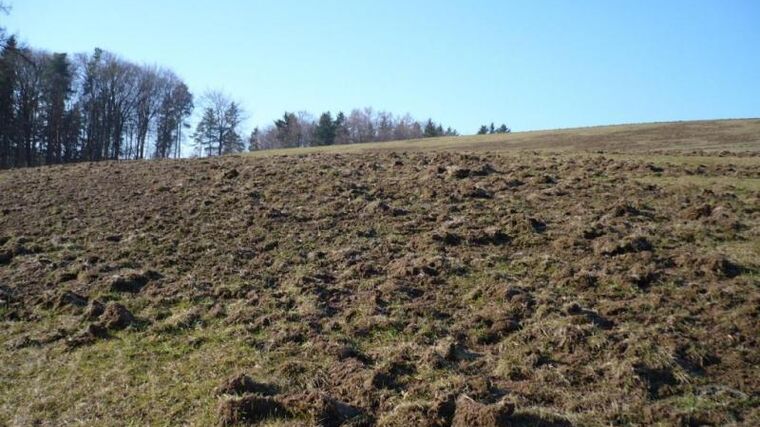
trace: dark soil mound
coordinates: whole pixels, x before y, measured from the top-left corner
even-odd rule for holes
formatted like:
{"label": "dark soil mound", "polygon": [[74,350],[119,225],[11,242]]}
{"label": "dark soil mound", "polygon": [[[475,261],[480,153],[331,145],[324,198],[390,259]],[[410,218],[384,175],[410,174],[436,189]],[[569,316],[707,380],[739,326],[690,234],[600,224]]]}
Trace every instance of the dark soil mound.
{"label": "dark soil mound", "polygon": [[106,305],[104,310],[99,319],[102,324],[108,329],[117,330],[123,329],[129,326],[135,322],[135,318],[129,310],[124,306],[118,303],[111,302]]}
{"label": "dark soil mound", "polygon": [[246,425],[274,418],[286,418],[290,416],[289,412],[278,402],[274,398],[266,396],[250,395],[224,399],[219,404],[218,410],[220,426],[229,426]]}

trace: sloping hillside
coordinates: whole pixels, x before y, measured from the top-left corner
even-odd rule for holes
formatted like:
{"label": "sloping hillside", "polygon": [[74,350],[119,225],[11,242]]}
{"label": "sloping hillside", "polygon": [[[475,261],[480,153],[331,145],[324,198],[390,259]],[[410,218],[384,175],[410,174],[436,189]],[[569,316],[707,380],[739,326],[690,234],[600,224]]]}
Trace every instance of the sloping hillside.
{"label": "sloping hillside", "polygon": [[743,119],[739,120],[720,120],[618,125],[543,131],[517,132],[509,134],[479,135],[456,137],[431,138],[415,140],[278,150],[271,150],[254,153],[257,157],[284,154],[324,152],[371,152],[394,151],[490,151],[494,152],[532,150],[553,151],[601,151],[625,153],[666,152],[691,152],[701,150],[711,152],[729,151],[738,152],[760,152],[760,119]]}
{"label": "sloping hillside", "polygon": [[[445,140],[327,149],[351,152],[284,156],[260,155],[174,161],[110,162],[3,171],[0,181],[0,425],[212,425],[216,424],[442,426],[665,424],[686,425],[760,425],[760,168],[758,120],[613,127],[475,138],[469,144]],[[717,153],[677,153],[697,148]]]}

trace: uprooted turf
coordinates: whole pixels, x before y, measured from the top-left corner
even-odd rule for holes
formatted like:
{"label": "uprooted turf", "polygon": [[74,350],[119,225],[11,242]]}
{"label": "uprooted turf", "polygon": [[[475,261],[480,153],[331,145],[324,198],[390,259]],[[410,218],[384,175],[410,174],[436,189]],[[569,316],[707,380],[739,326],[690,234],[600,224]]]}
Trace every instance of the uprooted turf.
{"label": "uprooted turf", "polygon": [[653,162],[642,156],[591,154],[379,153],[86,164],[4,172],[0,185],[0,425],[218,424],[259,421],[264,425],[597,425],[620,424],[760,424],[760,312],[760,157],[753,155],[693,156],[679,163],[677,155]]}

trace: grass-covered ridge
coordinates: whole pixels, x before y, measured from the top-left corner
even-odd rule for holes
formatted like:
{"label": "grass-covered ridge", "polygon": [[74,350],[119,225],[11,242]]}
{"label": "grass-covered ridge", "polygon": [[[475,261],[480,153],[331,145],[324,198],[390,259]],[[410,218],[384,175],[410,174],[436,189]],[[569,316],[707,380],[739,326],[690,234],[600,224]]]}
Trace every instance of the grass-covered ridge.
{"label": "grass-covered ridge", "polygon": [[738,119],[731,120],[694,121],[632,124],[497,134],[430,138],[411,140],[330,146],[267,150],[250,153],[254,156],[289,155],[315,153],[350,153],[416,151],[455,151],[494,152],[536,150],[555,152],[604,151],[649,154],[656,152],[661,156],[670,152],[688,152],[700,150],[712,152],[728,151],[741,152],[760,152],[760,119]]}

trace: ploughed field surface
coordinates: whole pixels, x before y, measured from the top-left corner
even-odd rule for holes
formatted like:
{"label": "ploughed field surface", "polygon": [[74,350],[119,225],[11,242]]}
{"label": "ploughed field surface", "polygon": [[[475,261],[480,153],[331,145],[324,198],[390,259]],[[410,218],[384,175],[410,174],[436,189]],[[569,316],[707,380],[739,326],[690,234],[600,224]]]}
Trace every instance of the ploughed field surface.
{"label": "ploughed field surface", "polygon": [[667,425],[759,425],[760,413],[760,157],[751,153],[640,155],[597,153],[520,153],[390,152],[85,164],[0,172],[0,425],[101,425],[194,424],[450,426],[662,424]]}

